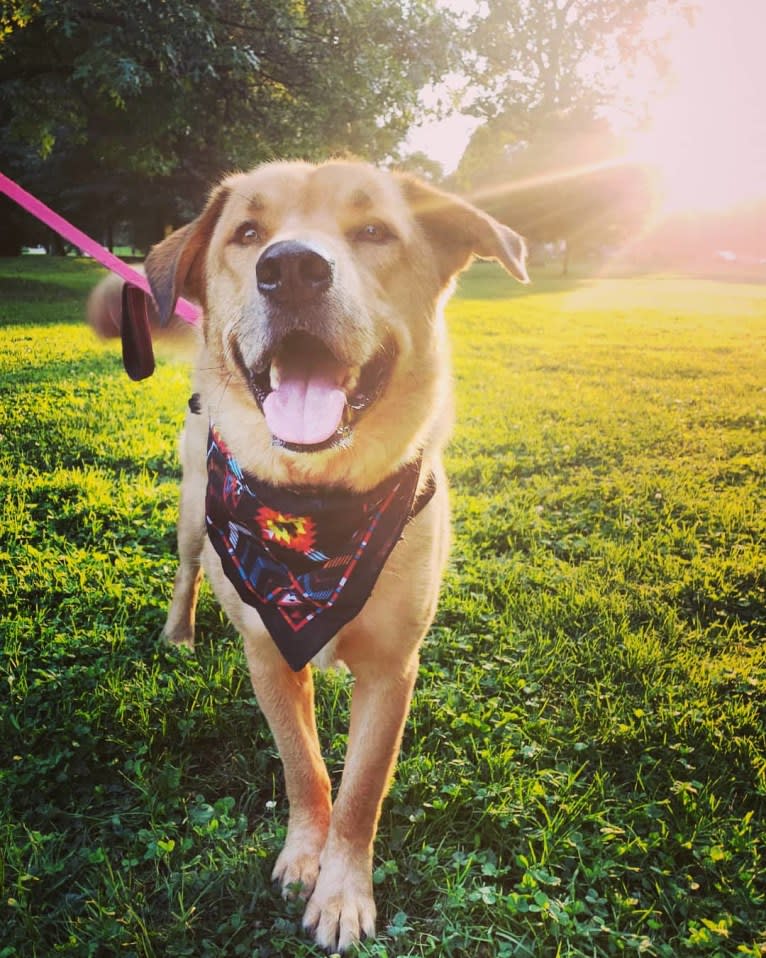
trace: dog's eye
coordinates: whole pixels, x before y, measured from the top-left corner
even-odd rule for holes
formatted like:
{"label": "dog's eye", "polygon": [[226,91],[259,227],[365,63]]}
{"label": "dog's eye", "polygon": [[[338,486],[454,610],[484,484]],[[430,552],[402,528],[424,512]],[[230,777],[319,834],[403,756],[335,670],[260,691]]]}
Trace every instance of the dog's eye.
{"label": "dog's eye", "polygon": [[366,224],[356,232],[355,237],[359,241],[377,244],[384,243],[394,238],[390,230],[383,224],[379,222],[371,222]]}
{"label": "dog's eye", "polygon": [[233,240],[236,244],[244,246],[251,245],[258,242],[260,238],[259,228],[255,223],[248,221],[238,227],[234,235]]}

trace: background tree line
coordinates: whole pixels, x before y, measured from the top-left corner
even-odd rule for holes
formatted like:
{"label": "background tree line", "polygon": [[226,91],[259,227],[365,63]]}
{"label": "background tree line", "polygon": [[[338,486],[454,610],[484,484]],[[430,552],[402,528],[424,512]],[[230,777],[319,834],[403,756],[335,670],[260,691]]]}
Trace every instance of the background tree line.
{"label": "background tree line", "polygon": [[[211,183],[224,172],[278,157],[316,158],[347,152],[375,161],[396,162],[407,130],[427,113],[420,103],[423,88],[453,78],[445,106],[473,114],[481,122],[450,186],[473,194],[493,213],[539,241],[624,231],[646,205],[648,194],[633,171],[615,163],[615,139],[599,111],[615,98],[616,76],[649,56],[660,74],[661,43],[647,46],[642,28],[658,0],[488,0],[463,14],[436,0],[169,0],[115,4],[107,0],[5,0],[0,7],[0,167],[76,223],[111,245],[117,224],[128,224],[131,243],[143,248],[197,212]],[[51,241],[45,232],[5,203],[1,209],[0,252],[14,254],[23,243]],[[561,180],[550,176],[574,163],[580,173]],[[438,179],[438,170],[426,162],[428,174]]]}

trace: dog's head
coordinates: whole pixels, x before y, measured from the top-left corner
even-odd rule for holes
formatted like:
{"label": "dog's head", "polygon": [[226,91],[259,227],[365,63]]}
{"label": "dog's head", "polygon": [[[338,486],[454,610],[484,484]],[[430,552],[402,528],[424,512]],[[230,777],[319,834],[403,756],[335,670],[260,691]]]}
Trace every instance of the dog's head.
{"label": "dog's head", "polygon": [[229,177],[213,192],[202,215],[151,250],[145,266],[162,319],[168,320],[179,294],[197,299],[204,308],[204,335],[209,361],[244,415],[248,404],[257,412],[254,444],[268,442],[274,455],[327,463],[328,453],[338,457],[391,433],[402,436],[397,448],[389,448],[389,459],[401,462],[422,439],[444,390],[443,343],[440,304],[453,278],[475,255],[498,260],[515,278],[526,283],[524,243],[519,236],[470,205],[410,178],[387,173],[361,163],[333,162],[318,166],[301,163],[274,163]]}

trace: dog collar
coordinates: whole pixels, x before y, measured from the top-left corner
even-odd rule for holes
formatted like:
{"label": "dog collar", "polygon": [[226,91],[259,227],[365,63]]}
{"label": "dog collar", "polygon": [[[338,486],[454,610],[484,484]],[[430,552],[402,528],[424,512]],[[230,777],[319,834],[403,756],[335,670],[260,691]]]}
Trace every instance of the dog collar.
{"label": "dog collar", "polygon": [[206,523],[208,535],[221,561],[223,570],[243,601],[257,611],[278,648],[293,670],[301,670],[343,626],[357,615],[369,597],[385,563],[408,521],[424,508],[435,492],[433,474],[416,497],[422,462],[413,462],[366,494],[335,490],[301,492],[279,488],[244,472],[213,426],[209,430],[207,461]]}

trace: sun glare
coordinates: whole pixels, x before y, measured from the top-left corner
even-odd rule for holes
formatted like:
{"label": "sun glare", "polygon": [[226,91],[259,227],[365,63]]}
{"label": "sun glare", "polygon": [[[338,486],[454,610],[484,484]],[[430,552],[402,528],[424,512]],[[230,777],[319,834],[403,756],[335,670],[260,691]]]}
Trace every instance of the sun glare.
{"label": "sun glare", "polygon": [[647,104],[649,129],[628,139],[629,156],[655,169],[660,193],[659,204],[662,212],[725,210],[766,196],[766,110],[763,103],[763,92],[766,87],[766,68],[762,40],[766,32],[766,3],[762,0],[700,0],[694,25],[677,29],[670,42],[671,87],[667,95]]}
{"label": "sun glare", "polygon": [[[766,32],[766,0],[692,0],[697,11],[691,24],[660,5],[654,22],[647,24],[647,35],[660,36],[670,31],[667,51],[670,73],[667,93],[659,97],[648,92],[651,82],[638,76],[626,76],[623,93],[635,101],[645,101],[647,122],[641,133],[625,134],[626,157],[652,169],[657,191],[655,215],[661,217],[675,213],[725,211],[766,198],[766,56],[763,43]],[[422,150],[442,163],[446,173],[453,171],[478,121],[455,113],[446,120],[428,124],[412,132],[408,141],[411,150]],[[451,7],[458,0],[443,0]]]}

